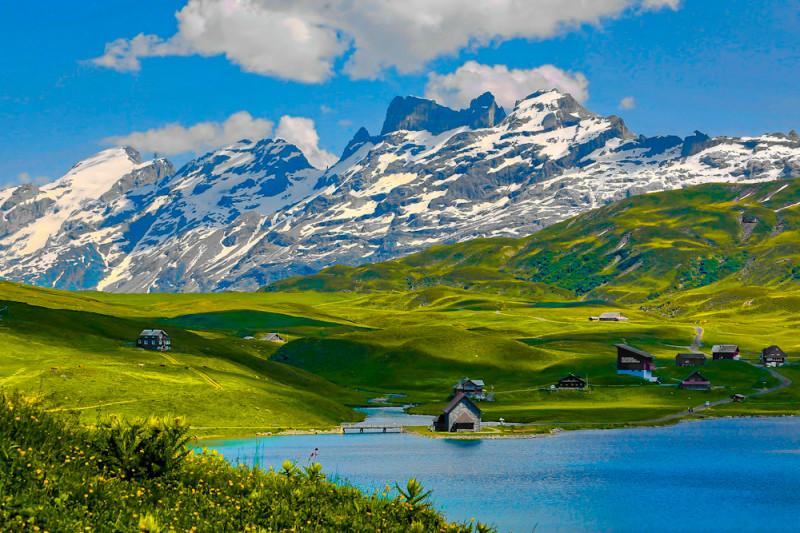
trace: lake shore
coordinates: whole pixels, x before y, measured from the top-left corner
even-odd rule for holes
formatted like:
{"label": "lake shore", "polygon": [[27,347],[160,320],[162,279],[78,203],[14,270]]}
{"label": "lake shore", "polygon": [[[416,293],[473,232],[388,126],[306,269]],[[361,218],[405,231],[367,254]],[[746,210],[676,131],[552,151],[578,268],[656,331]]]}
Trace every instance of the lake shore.
{"label": "lake shore", "polygon": [[[584,425],[578,424],[571,427],[567,424],[553,424],[549,431],[535,433],[512,428],[526,427],[523,425],[505,424],[507,428],[511,429],[512,433],[506,432],[482,433],[478,434],[433,432],[428,431],[426,426],[404,426],[403,434],[429,439],[475,440],[526,439],[535,439],[556,436],[567,432],[572,433],[580,431],[590,432],[605,431],[616,431],[626,429],[640,429],[668,427],[682,423],[707,421],[725,419],[752,419],[795,418],[800,417],[799,413],[793,414],[759,415],[703,416],[688,416],[657,423],[640,423],[632,422],[615,425],[608,424],[603,427],[592,427],[588,424]],[[260,437],[265,438],[322,435],[339,435],[343,434],[341,426],[331,428],[321,429],[289,429],[277,432],[263,432],[236,434],[197,435],[192,438],[196,442],[222,440],[229,439],[244,439]]]}

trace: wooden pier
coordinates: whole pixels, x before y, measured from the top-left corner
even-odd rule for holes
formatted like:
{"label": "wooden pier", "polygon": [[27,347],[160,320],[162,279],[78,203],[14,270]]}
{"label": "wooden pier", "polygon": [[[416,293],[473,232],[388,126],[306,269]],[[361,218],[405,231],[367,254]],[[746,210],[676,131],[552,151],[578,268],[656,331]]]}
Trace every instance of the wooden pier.
{"label": "wooden pier", "polygon": [[403,426],[397,425],[368,425],[342,424],[341,429],[343,434],[349,434],[378,433],[400,433],[404,432]]}

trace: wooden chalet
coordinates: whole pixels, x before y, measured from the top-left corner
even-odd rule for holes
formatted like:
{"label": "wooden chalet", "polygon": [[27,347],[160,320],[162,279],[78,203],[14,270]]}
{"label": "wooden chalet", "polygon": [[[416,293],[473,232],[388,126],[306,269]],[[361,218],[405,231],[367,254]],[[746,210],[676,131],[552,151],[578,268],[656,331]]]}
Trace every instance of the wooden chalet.
{"label": "wooden chalet", "polygon": [[706,365],[706,355],[701,353],[679,353],[676,357],[676,366],[702,366]]}
{"label": "wooden chalet", "polygon": [[606,312],[597,317],[590,317],[590,321],[606,321],[625,322],[629,319],[624,316],[619,312]]}
{"label": "wooden chalet", "polygon": [[714,345],[712,348],[712,360],[729,359],[739,359],[739,349],[738,345]]}
{"label": "wooden chalet", "polygon": [[679,389],[696,390],[709,390],[711,386],[710,382],[697,371],[695,370],[680,383],[678,387]]}
{"label": "wooden chalet", "polygon": [[773,367],[780,366],[786,363],[786,353],[776,345],[772,345],[762,350],[761,357],[761,364],[766,367]]}
{"label": "wooden chalet", "polygon": [[486,396],[484,389],[485,385],[483,380],[473,380],[466,378],[459,381],[453,388],[453,397],[456,397],[457,395],[462,393],[470,399],[479,400],[485,400]]}
{"label": "wooden chalet", "polygon": [[586,381],[580,377],[570,373],[568,376],[558,381],[556,385],[556,389],[582,389],[586,387]]}
{"label": "wooden chalet", "polygon": [[171,339],[165,331],[161,330],[146,329],[141,332],[136,343],[137,347],[149,350],[166,351],[171,351]]}
{"label": "wooden chalet", "polygon": [[649,381],[657,381],[652,375],[652,372],[655,368],[652,355],[643,351],[624,344],[614,344],[618,351],[617,368],[618,374],[626,374],[640,377]]}
{"label": "wooden chalet", "polygon": [[443,413],[434,419],[433,423],[435,431],[450,432],[477,432],[481,430],[481,419],[482,411],[463,393],[458,393],[443,410]]}
{"label": "wooden chalet", "polygon": [[731,396],[731,401],[737,403],[742,402],[745,400],[745,396],[742,394],[737,393]]}
{"label": "wooden chalet", "polygon": [[278,333],[268,333],[259,339],[261,341],[267,341],[272,342],[285,343],[286,341],[285,339],[281,337]]}

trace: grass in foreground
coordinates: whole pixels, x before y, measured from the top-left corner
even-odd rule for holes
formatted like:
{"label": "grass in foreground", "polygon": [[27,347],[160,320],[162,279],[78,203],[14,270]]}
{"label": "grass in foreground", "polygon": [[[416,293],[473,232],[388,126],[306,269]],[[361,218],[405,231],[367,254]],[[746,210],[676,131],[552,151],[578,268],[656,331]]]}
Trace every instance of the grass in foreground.
{"label": "grass in foreground", "polygon": [[347,531],[414,532],[446,531],[463,532],[487,532],[493,529],[480,524],[449,524],[428,502],[428,495],[415,480],[410,480],[404,489],[396,486],[396,492],[366,495],[354,487],[329,482],[317,462],[301,468],[287,461],[279,472],[231,465],[215,453],[194,454],[186,448],[187,430],[181,419],[123,423],[113,419],[93,429],[83,427],[18,396],[0,398],[0,530],[5,532],[40,531],[83,531],[145,532],[187,531],[239,532],[296,531],[333,532]]}

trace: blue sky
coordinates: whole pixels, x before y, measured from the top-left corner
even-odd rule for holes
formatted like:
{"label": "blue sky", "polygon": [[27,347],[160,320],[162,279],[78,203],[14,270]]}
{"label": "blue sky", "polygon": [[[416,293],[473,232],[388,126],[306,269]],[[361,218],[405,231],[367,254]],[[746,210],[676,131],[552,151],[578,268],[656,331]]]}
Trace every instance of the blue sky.
{"label": "blue sky", "polygon": [[549,84],[576,90],[588,108],[605,115],[618,114],[635,133],[688,135],[696,128],[712,135],[752,135],[800,128],[800,1],[600,0],[593,1],[499,0],[485,14],[478,5],[448,0],[411,0],[393,5],[357,0],[307,0],[291,2],[284,0],[127,0],[98,3],[28,2],[6,8],[0,29],[0,186],[31,180],[53,179],[65,173],[74,163],[116,142],[135,140],[146,158],[156,149],[177,163],[231,139],[263,134],[288,137],[322,163],[339,153],[360,125],[378,133],[389,101],[396,95],[433,95],[447,104],[460,106],[481,87],[501,86],[506,100]]}

